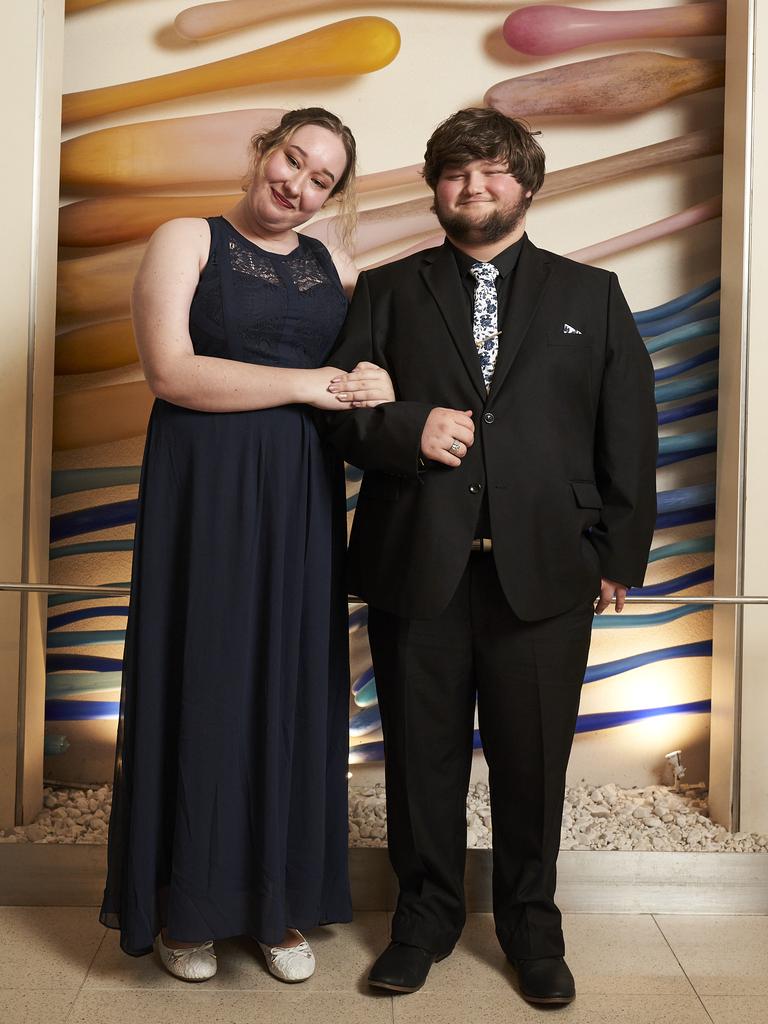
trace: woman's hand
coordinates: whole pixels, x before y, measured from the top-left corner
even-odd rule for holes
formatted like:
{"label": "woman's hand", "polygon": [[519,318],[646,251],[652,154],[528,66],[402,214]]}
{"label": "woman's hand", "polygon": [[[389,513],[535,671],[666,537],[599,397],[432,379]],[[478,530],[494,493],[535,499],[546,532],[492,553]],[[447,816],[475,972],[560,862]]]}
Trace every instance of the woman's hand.
{"label": "woman's hand", "polygon": [[290,371],[297,376],[298,390],[297,399],[302,403],[324,411],[337,412],[352,407],[351,397],[340,401],[336,394],[330,392],[329,387],[332,378],[338,378],[345,373],[340,368],[332,366],[323,366],[316,369]]}
{"label": "woman's hand", "polygon": [[368,408],[396,400],[391,378],[386,370],[373,363],[362,361],[349,373],[341,372],[332,379],[328,387],[328,392],[347,408]]}

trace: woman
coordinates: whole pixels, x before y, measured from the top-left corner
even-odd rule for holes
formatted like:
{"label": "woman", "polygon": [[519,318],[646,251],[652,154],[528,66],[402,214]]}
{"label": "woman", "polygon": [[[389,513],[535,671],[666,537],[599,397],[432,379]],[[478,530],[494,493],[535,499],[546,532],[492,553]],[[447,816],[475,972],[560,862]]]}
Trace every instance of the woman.
{"label": "woman", "polygon": [[[215,939],[247,933],[261,943],[270,971],[285,981],[303,980],[314,971],[314,957],[299,929],[351,918],[346,864],[347,826],[348,673],[346,604],[339,571],[345,545],[343,467],[320,440],[311,411],[344,409],[364,390],[367,405],[394,398],[387,373],[368,363],[342,379],[346,390],[338,397],[327,390],[340,371],[323,365],[344,319],[347,303],[338,270],[323,244],[294,231],[333,199],[340,203],[342,227],[353,212],[355,145],[349,129],[324,109],[287,112],[278,127],[253,139],[253,177],[242,200],[223,218],[172,220],[151,238],[132,293],[135,333],[144,372],[156,397],[147,436],[139,499],[106,890],[100,920],[121,930],[121,948],[135,956],[156,948],[168,971],[185,980],[204,980],[216,973]],[[353,264],[342,256],[339,267],[351,286]]]}

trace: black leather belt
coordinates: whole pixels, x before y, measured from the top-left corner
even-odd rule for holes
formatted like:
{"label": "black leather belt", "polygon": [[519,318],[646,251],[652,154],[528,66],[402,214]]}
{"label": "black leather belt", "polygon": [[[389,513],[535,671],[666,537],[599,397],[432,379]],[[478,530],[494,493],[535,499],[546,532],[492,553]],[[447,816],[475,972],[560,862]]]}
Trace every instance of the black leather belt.
{"label": "black leather belt", "polygon": [[493,546],[493,542],[491,538],[476,538],[472,541],[471,550],[475,552],[487,553],[491,552]]}

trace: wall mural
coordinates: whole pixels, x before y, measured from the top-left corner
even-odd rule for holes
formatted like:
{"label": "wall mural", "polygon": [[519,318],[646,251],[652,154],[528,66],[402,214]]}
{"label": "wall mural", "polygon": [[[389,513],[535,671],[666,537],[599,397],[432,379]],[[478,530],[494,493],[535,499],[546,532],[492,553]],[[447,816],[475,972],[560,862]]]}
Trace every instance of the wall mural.
{"label": "wall mural", "polygon": [[[306,82],[314,101],[343,112],[355,106],[360,75],[415,75],[411,64],[398,71],[402,27],[396,2],[380,6],[399,22],[368,14],[290,34],[290,17],[367,6],[352,0],[225,0],[175,12],[176,48],[194,40],[194,53],[228,32],[235,50],[239,33],[270,23],[276,42],[179,70],[67,93],[63,100],[63,124],[82,126],[62,144],[57,325],[51,580],[120,587],[129,583],[141,445],[152,397],[138,369],[129,313],[130,285],[152,230],[172,216],[216,216],[234,205],[247,164],[247,141],[258,129],[275,124],[296,94],[273,88],[276,82]],[[563,125],[584,124],[577,158],[548,174],[531,214],[598,186],[615,187],[648,174],[679,174],[722,152],[721,95],[707,96],[704,127],[590,160],[589,136],[601,119],[622,121],[723,85],[723,60],[631,49],[544,67],[495,82],[463,82],[464,101],[446,107],[439,94],[412,84],[419,103],[430,106],[429,128],[458,105],[485,104],[536,121],[554,141]],[[669,267],[660,265],[654,275],[659,304],[633,314],[654,361],[660,437],[657,521],[649,584],[633,593],[649,596],[711,592],[718,359],[719,278],[702,279],[679,296],[668,298]],[[113,724],[117,718],[127,599],[57,595],[49,598],[46,721],[46,777],[111,779]],[[680,670],[712,655],[710,605],[691,604],[598,617],[577,732],[586,734],[629,727],[650,719],[700,716],[697,742],[706,743],[707,692],[693,698],[673,673],[664,675],[664,699],[622,696],[639,670],[681,660]],[[463,0],[438,5],[455,13],[454,32],[478,10],[494,22],[490,34],[464,35],[463,46],[485,49],[489,61],[524,68],[535,59],[608,42],[723,35],[726,4],[713,2],[649,10],[598,10]],[[443,238],[419,173],[419,144],[414,145],[411,165],[378,168],[357,178],[362,209],[353,250],[360,267],[373,266],[439,243]],[[720,195],[711,195],[660,219],[651,208],[636,211],[642,226],[614,235],[596,217],[603,239],[566,253],[574,260],[595,263],[666,239],[685,240],[694,228],[720,217]],[[366,641],[367,608],[350,606],[353,679],[350,712],[351,763],[378,762],[383,756],[376,692]],[[152,105],[222,92],[222,110],[152,118]],[[109,7],[109,0],[67,0],[71,19],[91,17],[86,8]],[[303,230],[333,244],[336,220],[328,215]],[[602,710],[584,710],[592,683],[612,687]],[[348,513],[354,513],[361,472],[347,467]],[[395,132],[400,111],[370,109],[366,115]],[[92,120],[117,115],[150,119],[93,127]],[[155,23],[154,7],[138,1],[134,16]],[[408,8],[435,10],[431,0],[410,1]],[[107,733],[93,733],[99,721],[107,722]]]}

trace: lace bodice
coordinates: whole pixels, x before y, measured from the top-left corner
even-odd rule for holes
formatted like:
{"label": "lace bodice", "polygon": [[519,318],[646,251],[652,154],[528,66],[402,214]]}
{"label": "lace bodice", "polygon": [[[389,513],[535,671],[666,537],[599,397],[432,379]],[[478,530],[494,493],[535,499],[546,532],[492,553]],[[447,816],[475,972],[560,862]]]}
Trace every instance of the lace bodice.
{"label": "lace bodice", "polygon": [[347,304],[338,276],[327,249],[317,240],[302,235],[297,249],[286,255],[272,253],[262,249],[241,235],[222,217],[208,219],[211,229],[211,251],[190,308],[190,333],[197,354],[222,356],[253,363],[296,368],[313,368],[325,363],[345,317]]}

